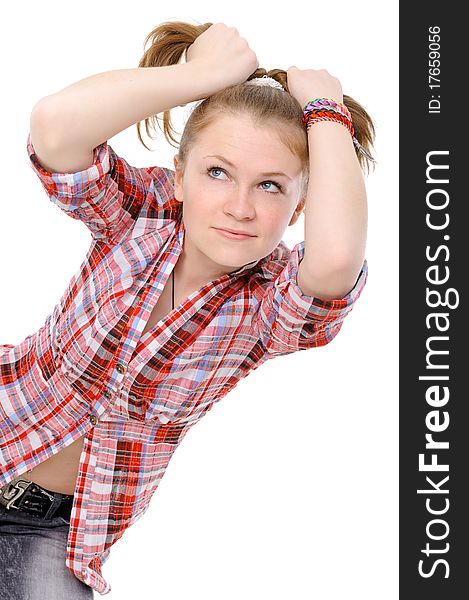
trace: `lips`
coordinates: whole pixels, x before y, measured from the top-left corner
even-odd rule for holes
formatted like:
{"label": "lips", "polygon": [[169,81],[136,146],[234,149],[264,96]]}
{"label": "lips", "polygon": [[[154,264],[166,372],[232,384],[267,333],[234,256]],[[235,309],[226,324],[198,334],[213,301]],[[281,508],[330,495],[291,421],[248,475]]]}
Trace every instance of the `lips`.
{"label": "lips", "polygon": [[219,228],[215,228],[215,230],[219,232],[219,234],[228,239],[241,241],[242,240],[246,240],[250,239],[255,236],[243,234],[234,233],[228,230],[221,229]]}
{"label": "lips", "polygon": [[231,233],[239,235],[254,237],[253,234],[240,230],[233,230],[226,228],[215,228],[217,229]]}

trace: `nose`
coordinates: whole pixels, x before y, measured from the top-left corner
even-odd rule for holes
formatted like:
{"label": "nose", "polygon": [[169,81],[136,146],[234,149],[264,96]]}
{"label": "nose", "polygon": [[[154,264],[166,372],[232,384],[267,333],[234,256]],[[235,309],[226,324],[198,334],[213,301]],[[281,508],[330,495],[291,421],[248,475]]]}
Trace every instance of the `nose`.
{"label": "nose", "polygon": [[226,197],[224,205],[225,213],[231,215],[239,220],[248,219],[252,220],[255,216],[255,208],[253,199],[249,190],[244,188],[239,187]]}

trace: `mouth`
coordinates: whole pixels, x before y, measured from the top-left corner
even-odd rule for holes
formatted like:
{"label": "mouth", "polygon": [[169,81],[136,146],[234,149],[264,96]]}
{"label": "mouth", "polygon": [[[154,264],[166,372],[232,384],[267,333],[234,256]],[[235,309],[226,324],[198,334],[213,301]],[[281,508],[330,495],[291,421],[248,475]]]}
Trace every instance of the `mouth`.
{"label": "mouth", "polygon": [[257,236],[255,236],[246,234],[236,233],[232,231],[224,229],[216,228],[215,228],[220,234],[227,238],[232,239],[239,240],[243,240],[252,238]]}

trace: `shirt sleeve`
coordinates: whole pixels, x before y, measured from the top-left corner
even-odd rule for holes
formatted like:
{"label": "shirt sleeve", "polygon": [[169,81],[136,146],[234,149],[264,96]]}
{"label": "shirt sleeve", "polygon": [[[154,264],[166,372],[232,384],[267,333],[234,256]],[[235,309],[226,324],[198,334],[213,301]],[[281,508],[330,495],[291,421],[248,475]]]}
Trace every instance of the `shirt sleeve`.
{"label": "shirt sleeve", "polygon": [[31,167],[38,177],[50,200],[69,216],[82,222],[88,227],[94,239],[104,239],[108,241],[117,241],[120,236],[133,227],[144,204],[155,210],[155,217],[172,219],[175,206],[170,169],[159,167],[144,167],[140,168],[129,165],[127,161],[119,156],[107,142],[102,143],[93,150],[93,163],[88,167],[80,171],[69,173],[58,173],[47,171],[39,161],[31,142],[30,134],[27,136],[27,150]]}
{"label": "shirt sleeve", "polygon": [[256,324],[264,347],[269,355],[277,356],[328,344],[338,334],[345,318],[353,308],[365,285],[368,273],[368,265],[365,258],[360,273],[353,288],[342,298],[327,300],[303,294],[297,282],[299,265],[304,255],[305,242],[303,241],[293,247],[288,263],[273,282],[270,282],[258,308]]}

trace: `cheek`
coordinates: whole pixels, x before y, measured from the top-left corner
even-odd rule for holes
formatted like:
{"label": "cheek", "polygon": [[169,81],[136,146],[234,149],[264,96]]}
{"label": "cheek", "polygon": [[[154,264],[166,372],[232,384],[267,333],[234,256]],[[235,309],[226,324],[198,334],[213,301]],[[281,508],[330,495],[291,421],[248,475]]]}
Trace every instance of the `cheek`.
{"label": "cheek", "polygon": [[258,218],[263,224],[266,231],[271,232],[273,236],[275,235],[279,236],[283,233],[289,221],[289,212],[285,210],[283,206],[276,206],[272,204],[261,211],[258,211]]}
{"label": "cheek", "polygon": [[184,196],[184,213],[188,219],[194,220],[203,220],[214,213],[214,200],[210,191],[200,185],[198,186],[191,186],[191,189],[186,188]]}

